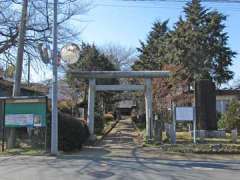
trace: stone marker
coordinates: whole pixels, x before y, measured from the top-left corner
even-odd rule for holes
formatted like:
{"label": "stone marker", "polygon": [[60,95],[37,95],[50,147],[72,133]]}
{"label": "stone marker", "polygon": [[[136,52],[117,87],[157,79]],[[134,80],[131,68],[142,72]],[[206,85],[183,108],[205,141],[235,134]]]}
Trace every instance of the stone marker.
{"label": "stone marker", "polygon": [[154,141],[159,144],[162,143],[162,125],[160,124],[162,124],[160,120],[154,120]]}
{"label": "stone marker", "polygon": [[237,139],[238,135],[237,129],[235,129],[231,131],[232,141],[233,143],[237,143]]}
{"label": "stone marker", "polygon": [[169,126],[170,126],[169,130],[170,138],[172,144],[176,144],[176,133],[174,129],[174,127],[171,123]]}
{"label": "stone marker", "polygon": [[205,138],[206,134],[205,130],[200,130],[199,133],[200,141],[203,142]]}

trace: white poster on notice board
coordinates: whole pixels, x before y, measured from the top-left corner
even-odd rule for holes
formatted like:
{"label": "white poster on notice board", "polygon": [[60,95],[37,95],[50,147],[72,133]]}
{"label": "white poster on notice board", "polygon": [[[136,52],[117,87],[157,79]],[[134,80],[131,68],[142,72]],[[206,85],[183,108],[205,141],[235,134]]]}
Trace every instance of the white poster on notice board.
{"label": "white poster on notice board", "polygon": [[194,119],[194,108],[192,107],[176,107],[176,121],[193,121]]}
{"label": "white poster on notice board", "polygon": [[32,114],[9,114],[5,116],[5,126],[8,127],[26,127],[33,126],[34,115]]}

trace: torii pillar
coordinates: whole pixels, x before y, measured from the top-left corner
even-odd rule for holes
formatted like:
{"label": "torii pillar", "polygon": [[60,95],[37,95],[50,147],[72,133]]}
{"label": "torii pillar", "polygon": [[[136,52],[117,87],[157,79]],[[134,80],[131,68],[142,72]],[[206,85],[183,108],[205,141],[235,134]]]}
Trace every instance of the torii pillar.
{"label": "torii pillar", "polygon": [[146,120],[146,138],[147,140],[151,140],[153,135],[153,122],[152,105],[152,80],[150,78],[146,78],[148,79],[145,79],[145,104]]}
{"label": "torii pillar", "polygon": [[89,79],[89,83],[88,98],[88,106],[87,119],[87,123],[89,130],[90,135],[90,139],[93,140],[95,139],[94,134],[94,117],[95,101],[96,84],[96,80],[93,78],[91,79]]}

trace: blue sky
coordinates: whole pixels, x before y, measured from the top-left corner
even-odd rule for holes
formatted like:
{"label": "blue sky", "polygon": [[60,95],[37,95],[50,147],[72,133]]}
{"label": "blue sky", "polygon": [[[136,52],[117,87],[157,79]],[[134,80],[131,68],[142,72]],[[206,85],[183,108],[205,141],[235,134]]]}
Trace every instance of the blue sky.
{"label": "blue sky", "polygon": [[[154,21],[159,20],[164,20],[169,19],[169,25],[172,26],[177,21],[179,16],[184,14],[182,13],[185,2],[177,2],[169,1],[171,2],[161,1],[132,1],[110,0],[93,0],[93,8],[86,14],[77,17],[75,18],[84,22],[75,22],[75,27],[83,30],[81,36],[81,40],[88,42],[93,42],[99,46],[103,46],[109,43],[119,44],[123,46],[135,48],[135,47],[139,46],[139,40],[145,40],[148,32],[149,32]],[[206,2],[202,4],[208,8],[216,9],[228,16],[226,23],[226,30],[229,34],[229,46],[236,52],[240,53],[240,3]],[[240,56],[238,55],[234,60],[234,64],[231,68],[235,73],[234,80],[230,82],[232,83],[240,78],[238,71],[240,67]]]}

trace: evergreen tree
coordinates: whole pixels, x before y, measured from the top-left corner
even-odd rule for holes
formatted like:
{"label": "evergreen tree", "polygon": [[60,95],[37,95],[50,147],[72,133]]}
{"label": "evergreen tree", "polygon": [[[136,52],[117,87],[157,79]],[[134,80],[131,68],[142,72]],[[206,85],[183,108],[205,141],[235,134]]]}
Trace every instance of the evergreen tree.
{"label": "evergreen tree", "polygon": [[135,70],[154,70],[161,69],[161,65],[162,65],[165,53],[164,51],[165,45],[165,41],[167,36],[168,30],[168,26],[167,28],[168,21],[167,21],[162,22],[158,21],[153,24],[153,25],[152,29],[147,38],[146,44],[145,42],[140,41],[141,47],[136,49],[140,52],[140,53],[138,62],[137,60],[132,67]]}
{"label": "evergreen tree", "polygon": [[223,114],[218,122],[219,129],[220,128],[225,129],[231,131],[229,130],[236,129],[240,132],[240,105],[239,101],[238,101],[234,99],[234,100],[231,101],[226,112]]}
{"label": "evergreen tree", "polygon": [[192,77],[192,80],[205,79],[209,79],[214,81],[220,84],[225,82],[229,80],[233,77],[233,72],[229,70],[229,65],[232,65],[232,60],[236,53],[234,52],[227,46],[228,38],[227,34],[224,30],[225,26],[223,22],[226,20],[226,16],[216,11],[211,11],[201,6],[200,0],[193,0],[187,3],[184,9],[185,16],[184,20],[181,16],[179,20],[176,24],[173,31],[172,31],[168,45],[168,53],[169,61],[182,66],[190,77]]}
{"label": "evergreen tree", "polygon": [[184,79],[190,82],[201,79],[209,79],[219,84],[224,83],[233,78],[233,73],[229,68],[236,53],[232,51],[228,45],[228,36],[225,31],[225,26],[224,22],[227,18],[223,14],[215,10],[208,9],[202,6],[200,0],[193,0],[188,2],[184,8],[185,17],[180,17],[171,32],[167,26],[168,21],[154,23],[151,31],[148,36],[146,43],[141,42],[141,47],[137,49],[140,53],[138,62],[137,60],[132,67],[135,70],[157,70],[162,69],[163,65],[170,64],[175,64],[178,70],[177,78]]}
{"label": "evergreen tree", "polygon": [[[88,84],[88,80],[86,79],[81,79],[81,77],[77,77],[72,75],[71,71],[113,71],[118,70],[115,64],[113,64],[109,58],[98,50],[94,44],[90,44],[82,43],[80,47],[80,55],[79,60],[75,63],[68,66],[68,70],[66,74],[66,78],[68,83],[75,91],[78,96],[82,97],[80,103],[81,106],[85,107],[85,115],[83,116],[87,117],[87,104]],[[102,122],[103,123],[102,119],[103,115],[103,106],[101,105],[109,104],[113,104],[113,94],[109,92],[100,92],[96,95],[95,112],[95,119],[97,119],[95,128],[100,128],[100,130],[103,126]],[[96,84],[117,84],[119,80],[112,78],[114,79],[98,79],[96,80]],[[102,100],[104,100],[105,104],[103,104]]]}
{"label": "evergreen tree", "polygon": [[[75,63],[71,65],[68,66],[69,70],[68,72],[67,70],[67,80],[68,78],[70,85],[72,82],[72,85],[76,85],[75,81],[73,80],[79,79],[74,77],[73,77],[70,71],[74,70],[83,71],[112,71],[119,70],[115,67],[117,66],[110,61],[112,60],[109,60],[107,56],[106,56],[98,50],[94,44],[91,45],[91,44],[82,43],[81,46],[80,56],[79,60]],[[97,84],[104,84],[113,83],[117,80],[109,79],[99,79],[98,81],[97,79]]]}

